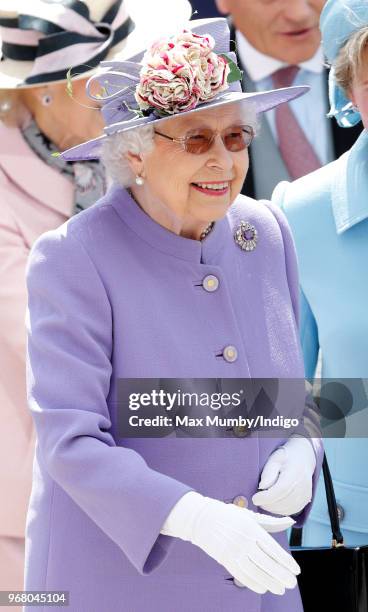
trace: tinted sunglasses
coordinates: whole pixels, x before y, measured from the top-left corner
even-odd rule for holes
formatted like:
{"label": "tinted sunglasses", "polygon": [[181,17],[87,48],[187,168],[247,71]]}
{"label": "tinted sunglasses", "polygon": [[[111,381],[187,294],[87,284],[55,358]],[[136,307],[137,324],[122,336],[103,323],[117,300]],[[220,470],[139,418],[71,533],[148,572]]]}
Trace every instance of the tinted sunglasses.
{"label": "tinted sunglasses", "polygon": [[217,134],[220,133],[224,145],[229,152],[239,152],[249,147],[254,137],[254,131],[251,126],[243,125],[235,125],[227,128],[221,132],[214,131],[208,128],[201,128],[189,131],[183,138],[174,138],[155,130],[156,134],[175,142],[181,143],[185,151],[192,154],[202,154],[208,152],[212,145]]}

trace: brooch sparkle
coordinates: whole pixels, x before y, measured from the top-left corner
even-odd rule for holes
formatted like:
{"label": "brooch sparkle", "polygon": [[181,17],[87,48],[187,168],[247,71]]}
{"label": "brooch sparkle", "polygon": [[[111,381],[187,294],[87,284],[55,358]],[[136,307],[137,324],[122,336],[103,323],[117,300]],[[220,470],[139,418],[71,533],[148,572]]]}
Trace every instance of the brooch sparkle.
{"label": "brooch sparkle", "polygon": [[242,220],[239,225],[236,229],[234,235],[234,239],[236,243],[242,250],[247,251],[253,251],[256,247],[258,239],[258,233],[255,227],[249,223]]}

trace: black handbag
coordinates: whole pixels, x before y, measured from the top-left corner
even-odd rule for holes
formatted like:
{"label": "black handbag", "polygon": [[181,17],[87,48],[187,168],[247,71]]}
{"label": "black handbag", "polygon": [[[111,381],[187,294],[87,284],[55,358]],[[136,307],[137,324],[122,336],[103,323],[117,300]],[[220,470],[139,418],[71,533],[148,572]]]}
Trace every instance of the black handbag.
{"label": "black handbag", "polygon": [[293,529],[290,537],[291,553],[301,568],[301,572],[298,577],[298,582],[303,604],[304,612],[368,612],[368,588],[367,584],[368,562],[368,546],[359,546],[355,547],[345,546],[340,528],[338,512],[331,475],[325,454],[323,461],[323,472],[332,536],[332,542],[331,547],[311,547],[295,546],[296,541],[300,539],[301,529]]}

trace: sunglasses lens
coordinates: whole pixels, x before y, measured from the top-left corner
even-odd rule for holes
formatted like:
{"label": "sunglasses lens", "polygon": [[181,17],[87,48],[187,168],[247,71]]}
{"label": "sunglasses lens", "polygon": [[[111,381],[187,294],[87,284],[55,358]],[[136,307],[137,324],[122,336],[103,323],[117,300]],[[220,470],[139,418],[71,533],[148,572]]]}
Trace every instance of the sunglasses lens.
{"label": "sunglasses lens", "polygon": [[[235,126],[227,129],[222,136],[223,141],[227,149],[232,152],[237,152],[243,150],[249,146],[253,138],[253,132],[251,127],[247,126]],[[191,132],[186,136],[185,143],[185,148],[187,152],[194,154],[201,154],[205,153],[210,149],[216,133],[209,129],[202,129]]]}
{"label": "sunglasses lens", "polygon": [[228,150],[232,152],[237,152],[243,150],[249,146],[252,140],[252,132],[250,128],[244,127],[233,127],[226,131],[223,137],[225,145]]}
{"label": "sunglasses lens", "polygon": [[211,130],[204,129],[195,131],[189,133],[186,138],[186,151],[193,154],[200,154],[204,153],[208,151],[212,143],[213,137],[213,133]]}

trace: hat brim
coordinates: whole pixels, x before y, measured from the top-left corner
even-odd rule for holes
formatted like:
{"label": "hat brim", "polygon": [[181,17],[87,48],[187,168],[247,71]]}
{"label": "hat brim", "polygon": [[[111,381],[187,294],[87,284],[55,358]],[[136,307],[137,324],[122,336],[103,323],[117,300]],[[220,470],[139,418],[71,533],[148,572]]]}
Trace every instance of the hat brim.
{"label": "hat brim", "polygon": [[172,115],[155,119],[147,118],[134,119],[130,121],[126,121],[110,125],[105,128],[105,133],[101,136],[71,148],[61,153],[61,156],[68,161],[76,161],[96,159],[100,158],[103,144],[110,136],[119,133],[124,133],[145,125],[150,125],[155,126],[159,123],[167,122],[179,116],[186,116],[203,111],[208,109],[217,108],[230,104],[245,104],[250,103],[254,104],[256,113],[259,114],[270,110],[284,103],[288,102],[305,94],[310,90],[310,86],[294,86],[292,87],[284,88],[261,92],[227,92],[213,100],[201,105],[194,109],[177,114]]}
{"label": "hat brim", "polygon": [[[154,0],[155,11],[152,15],[146,0],[131,0],[127,5],[129,13],[135,23],[135,29],[122,41],[110,49],[104,61],[112,60],[118,57],[121,60],[129,59],[143,52],[147,47],[147,41],[161,36],[189,21],[191,16],[192,9],[188,0],[175,0],[175,8],[171,0]],[[0,64],[0,89],[23,89],[65,82],[65,79],[51,80],[38,84],[29,84],[24,82],[30,76],[34,65],[34,61],[21,61],[3,58]],[[97,66],[75,75],[72,68],[73,79],[88,78],[98,70]],[[165,20],[159,19],[157,16],[165,14]]]}

